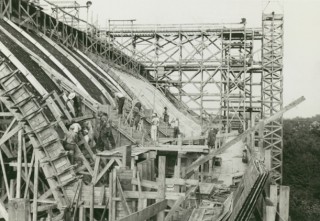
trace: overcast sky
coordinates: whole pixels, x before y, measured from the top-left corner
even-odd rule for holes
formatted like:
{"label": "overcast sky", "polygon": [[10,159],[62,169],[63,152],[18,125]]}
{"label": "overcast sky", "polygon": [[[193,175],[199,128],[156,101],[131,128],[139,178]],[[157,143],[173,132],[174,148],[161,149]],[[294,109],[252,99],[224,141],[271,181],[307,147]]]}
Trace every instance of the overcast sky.
{"label": "overcast sky", "polygon": [[[285,16],[284,37],[284,105],[303,95],[306,97],[306,101],[299,106],[285,115],[286,118],[300,116],[305,117],[309,117],[320,113],[320,4],[320,0],[285,0],[282,7]],[[261,22],[262,10],[267,3],[259,0],[150,0],[91,0],[93,4],[90,9],[90,14],[94,21],[98,18],[100,26],[105,26],[108,19],[137,19],[137,23],[175,23],[179,24],[184,23],[206,23],[229,22],[239,22],[242,17],[246,18],[249,27],[261,27]],[[272,2],[270,5],[277,10],[280,8],[278,3]],[[81,0],[82,5],[86,2]]]}

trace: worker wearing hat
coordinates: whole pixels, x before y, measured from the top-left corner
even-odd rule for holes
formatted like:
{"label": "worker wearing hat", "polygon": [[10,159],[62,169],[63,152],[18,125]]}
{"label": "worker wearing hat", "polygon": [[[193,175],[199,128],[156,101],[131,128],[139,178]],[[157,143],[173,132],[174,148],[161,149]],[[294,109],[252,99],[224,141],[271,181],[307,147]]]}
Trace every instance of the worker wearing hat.
{"label": "worker wearing hat", "polygon": [[151,136],[152,140],[156,146],[157,144],[157,136],[159,123],[159,119],[156,113],[153,113],[151,123],[152,124],[151,129]]}

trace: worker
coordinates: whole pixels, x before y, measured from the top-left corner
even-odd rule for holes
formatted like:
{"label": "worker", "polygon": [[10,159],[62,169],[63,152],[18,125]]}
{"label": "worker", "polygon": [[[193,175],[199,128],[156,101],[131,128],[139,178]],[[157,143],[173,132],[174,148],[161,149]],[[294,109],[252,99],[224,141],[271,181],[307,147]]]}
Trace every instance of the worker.
{"label": "worker", "polygon": [[163,120],[165,123],[169,123],[169,116],[167,112],[167,107],[164,107]]}
{"label": "worker", "polygon": [[134,106],[138,108],[139,110],[140,112],[141,110],[142,104],[138,101],[137,101]]}
{"label": "worker", "polygon": [[173,120],[171,122],[171,126],[174,130],[173,135],[174,138],[178,138],[179,133],[180,135],[179,126],[179,119],[177,118],[175,119],[174,117]]}
{"label": "worker", "polygon": [[79,143],[79,133],[81,129],[81,128],[80,124],[76,123],[73,123],[69,128],[69,130],[66,135],[65,140],[65,148],[68,152],[69,150],[70,162],[72,164],[74,164],[74,160],[75,150],[77,143],[78,141]]}
{"label": "worker", "polygon": [[100,126],[98,139],[96,147],[97,151],[100,151],[109,150],[115,147],[115,143],[112,132],[112,122],[109,120],[104,116],[103,116],[101,120],[101,126]]}
{"label": "worker", "polygon": [[79,117],[82,116],[82,101],[80,97],[81,96],[76,95],[76,93],[72,92],[68,95],[68,100],[72,103],[75,113],[75,117]]}
{"label": "worker", "polygon": [[123,107],[126,99],[125,98],[123,94],[119,92],[117,92],[116,94],[115,92],[115,97],[117,101],[118,105],[118,115],[121,117],[123,113]]}
{"label": "worker", "polygon": [[140,116],[139,126],[138,130],[141,132],[143,129],[144,125],[144,121],[146,117],[145,116],[144,111],[142,108],[139,114]]}
{"label": "worker", "polygon": [[140,111],[136,105],[133,109],[132,124],[132,126],[136,129],[134,130],[138,130],[138,125],[140,121]]}
{"label": "worker", "polygon": [[75,133],[79,134],[79,133],[81,130],[81,125],[78,123],[72,122],[71,127],[70,125],[70,129],[74,131]]}
{"label": "worker", "polygon": [[215,148],[215,143],[217,131],[216,133],[216,129],[215,131],[213,127],[212,127],[211,126],[208,132],[207,144],[209,149],[211,149]]}
{"label": "worker", "polygon": [[86,121],[83,125],[83,129],[84,139],[86,140],[90,147],[91,147],[95,146],[94,135],[94,131],[92,125],[90,121]]}
{"label": "worker", "polygon": [[129,117],[131,110],[131,106],[132,106],[131,102],[127,99],[126,98],[123,109],[123,113],[124,125],[130,124],[130,117]]}
{"label": "worker", "polygon": [[159,123],[159,119],[156,113],[153,113],[151,123],[151,138],[155,145],[157,145],[157,136]]}

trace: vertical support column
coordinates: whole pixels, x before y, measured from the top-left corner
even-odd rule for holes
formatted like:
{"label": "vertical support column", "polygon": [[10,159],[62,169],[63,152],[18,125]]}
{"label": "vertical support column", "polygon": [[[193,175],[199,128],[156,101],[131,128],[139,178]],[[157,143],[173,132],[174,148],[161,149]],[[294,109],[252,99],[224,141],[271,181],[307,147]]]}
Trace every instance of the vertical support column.
{"label": "vertical support column", "polygon": [[[166,178],[165,176],[166,158],[165,156],[159,156],[158,171],[158,198],[156,201],[158,202],[164,199],[165,199],[165,191],[166,187],[165,178]],[[165,217],[165,215],[164,211],[162,211],[157,214],[157,221],[163,221]]]}
{"label": "vertical support column", "polygon": [[[178,151],[177,158],[177,165],[175,165],[174,176],[174,177],[178,179],[180,178],[181,170],[181,155]],[[180,192],[180,187],[179,185],[175,185],[174,188],[175,192]]]}
{"label": "vertical support column", "polygon": [[109,214],[108,212],[109,215],[108,220],[112,221],[113,219],[113,214],[115,211],[113,209],[113,203],[114,205],[113,196],[113,170],[109,173],[109,208],[108,206],[109,210]]}
{"label": "vertical support column", "polygon": [[31,220],[36,221],[37,221],[37,213],[38,205],[37,207],[38,191],[38,182],[39,178],[38,180],[39,174],[39,162],[36,154],[35,156],[34,173],[34,189],[33,193],[34,191],[33,197],[34,195],[33,202],[33,219]]}
{"label": "vertical support column", "polygon": [[126,168],[130,168],[131,166],[131,151],[132,153],[131,148],[131,147],[132,146],[128,145],[123,148],[122,163],[122,167]]}
{"label": "vertical support column", "polygon": [[18,152],[17,171],[17,177],[16,194],[16,198],[20,198],[21,196],[21,182],[22,160],[22,147],[23,131],[21,130],[19,130],[18,135]]}
{"label": "vertical support column", "polygon": [[29,212],[30,204],[30,203],[28,199],[13,199],[9,201],[8,216],[9,219],[7,220],[14,221],[29,221],[29,216],[30,210]]}
{"label": "vertical support column", "polygon": [[281,220],[286,221],[290,220],[289,219],[289,201],[290,187],[288,186],[280,186],[279,206],[279,213]]}
{"label": "vertical support column", "polygon": [[[270,14],[263,14],[262,21],[263,38],[262,43],[262,117],[266,118],[281,110],[283,106],[283,77],[282,73],[283,51],[283,15],[272,13]],[[278,183],[281,184],[282,180],[282,159],[283,139],[282,141],[283,133],[283,119],[280,118],[265,125],[264,142],[264,149],[271,150],[271,178]]]}
{"label": "vertical support column", "polygon": [[8,198],[10,201],[11,197],[12,199],[9,186],[8,179],[6,174],[6,170],[4,164],[2,153],[2,151],[0,148],[0,160],[2,171],[4,183],[6,188],[6,192],[8,193]]}
{"label": "vertical support column", "polygon": [[92,183],[90,187],[91,187],[91,193],[90,197],[91,195],[90,202],[90,221],[94,221],[94,183]]}

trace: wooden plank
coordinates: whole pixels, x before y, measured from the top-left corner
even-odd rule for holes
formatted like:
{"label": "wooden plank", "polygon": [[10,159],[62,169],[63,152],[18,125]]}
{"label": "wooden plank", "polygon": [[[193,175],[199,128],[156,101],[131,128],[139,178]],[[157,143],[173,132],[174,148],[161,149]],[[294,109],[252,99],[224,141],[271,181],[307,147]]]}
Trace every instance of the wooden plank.
{"label": "wooden plank", "polygon": [[13,117],[13,114],[10,112],[0,112],[0,117]]}
{"label": "wooden plank", "polygon": [[123,150],[122,161],[123,167],[125,167],[130,168],[131,160],[132,151],[132,147],[129,145],[125,146],[124,146]]}
{"label": "wooden plank", "polygon": [[112,219],[111,219],[112,221],[116,220],[116,203],[117,203],[114,199],[117,197],[116,182],[117,173],[116,175],[116,169],[113,169],[112,174],[112,184],[113,192],[111,193],[112,195],[112,199],[111,208],[109,208],[113,211],[112,214]]}
{"label": "wooden plank", "polygon": [[[142,210],[143,208],[143,200],[141,196],[142,196],[142,188],[140,175],[140,171],[138,170],[136,174],[137,174],[137,181],[139,194],[138,197],[138,210]],[[140,165],[142,164],[138,164],[138,166]]]}
{"label": "wooden plank", "polygon": [[[9,185],[6,173],[6,168],[5,170],[4,163],[1,149],[0,151],[0,161],[2,170],[3,178],[5,183],[6,191],[8,194],[10,191]],[[9,200],[11,199],[11,195],[9,194],[8,196]]]}
{"label": "wooden plank", "polygon": [[[159,196],[158,192],[146,191],[142,191],[140,194],[139,191],[124,191],[124,194],[126,198],[134,198],[138,199],[139,197],[143,199],[158,199],[159,197]],[[179,197],[184,196],[185,196],[185,193],[167,192],[165,194],[165,199],[172,200],[177,200]]]}
{"label": "wooden plank", "polygon": [[133,213],[130,215],[120,219],[117,221],[143,221],[152,217],[153,216],[166,209],[167,205],[167,200],[162,200],[158,202],[149,206],[144,209],[137,212]]}
{"label": "wooden plank", "polygon": [[93,171],[92,179],[92,183],[96,184],[97,183],[96,181],[99,169],[100,163],[100,158],[101,160],[100,156],[97,156],[95,160],[94,173]]}
{"label": "wooden plank", "polygon": [[195,179],[190,179],[174,178],[166,178],[166,184],[171,185],[199,185],[199,181]]}
{"label": "wooden plank", "polygon": [[137,178],[133,178],[131,181],[131,183],[135,185],[139,185],[144,187],[154,189],[158,189],[158,183],[153,181],[147,180],[142,180],[139,182]]}
{"label": "wooden plank", "polygon": [[[35,154],[33,150],[31,161],[30,165],[31,163],[31,169],[30,167],[29,173],[27,177],[26,186],[24,194],[24,198],[27,198],[27,196],[29,188],[30,182],[32,172],[32,168],[35,158]],[[26,161],[25,164],[27,164]],[[27,160],[26,158],[25,161]]]}
{"label": "wooden plank", "polygon": [[85,221],[86,220],[85,215],[85,209],[82,205],[79,209],[79,221]]}
{"label": "wooden plank", "polygon": [[95,188],[93,183],[89,186],[91,187],[91,191],[90,204],[90,221],[94,221],[94,188]]}
{"label": "wooden plank", "polygon": [[270,171],[272,167],[271,162],[272,164],[272,156],[271,149],[267,149],[266,151],[265,149],[265,157],[264,155],[265,159],[265,163],[266,169]]}
{"label": "wooden plank", "polygon": [[[166,182],[165,184],[166,178],[166,157],[164,156],[159,156],[158,162],[159,160],[158,167],[158,196],[160,198],[155,201],[158,202],[165,198]],[[157,214],[157,221],[163,221],[165,216],[165,215],[164,211],[162,211]]]}
{"label": "wooden plank", "polygon": [[277,209],[278,201],[278,189],[277,185],[270,185],[270,199],[273,204],[273,207],[274,205]]}
{"label": "wooden plank", "polygon": [[6,130],[6,133],[1,137],[0,141],[0,145],[4,144],[7,140],[8,140],[19,131],[22,129],[22,125],[20,124],[19,123],[16,127],[7,132]]}
{"label": "wooden plank", "polygon": [[23,132],[24,131],[20,130],[18,132],[18,156],[17,163],[18,161],[17,170],[17,177],[16,194],[16,198],[20,198],[21,196],[21,183],[22,161],[22,148]]}
{"label": "wooden plank", "polygon": [[280,216],[283,221],[288,221],[289,219],[289,203],[290,187],[288,186],[280,186],[279,204],[279,214]]}
{"label": "wooden plank", "polygon": [[[253,127],[248,128],[248,129],[244,132],[240,135],[225,144],[220,148],[216,150],[212,150],[208,155],[200,157],[194,162],[189,166],[187,167],[186,171],[186,175],[187,177],[189,173],[191,173],[201,165],[211,159],[215,156],[223,152],[227,149],[243,139],[244,138],[249,134],[259,129],[260,123],[258,123]],[[305,97],[301,97],[296,100],[292,102],[288,105],[273,115],[263,120],[264,124],[267,124],[279,118],[287,111],[293,108],[305,100]]]}
{"label": "wooden plank", "polygon": [[37,214],[38,210],[37,212],[38,207],[37,203],[38,197],[38,187],[39,171],[39,161],[37,157],[35,157],[34,174],[34,190],[33,207],[32,209],[33,213],[33,219],[31,220],[36,221],[37,221]]}
{"label": "wooden plank", "polygon": [[265,221],[275,221],[276,219],[276,207],[274,206],[268,206],[267,204],[266,209],[266,216]]}

